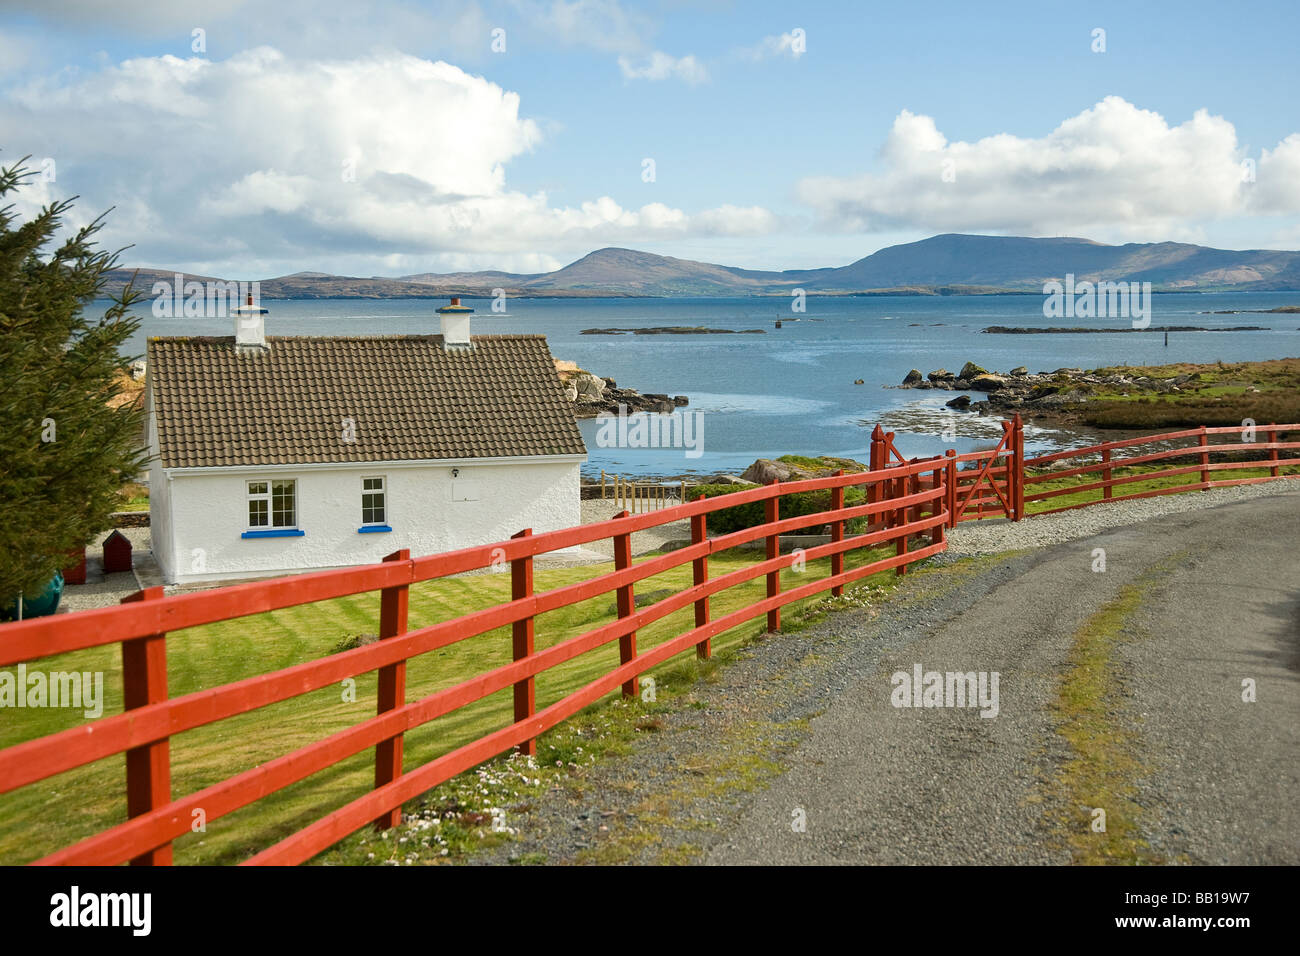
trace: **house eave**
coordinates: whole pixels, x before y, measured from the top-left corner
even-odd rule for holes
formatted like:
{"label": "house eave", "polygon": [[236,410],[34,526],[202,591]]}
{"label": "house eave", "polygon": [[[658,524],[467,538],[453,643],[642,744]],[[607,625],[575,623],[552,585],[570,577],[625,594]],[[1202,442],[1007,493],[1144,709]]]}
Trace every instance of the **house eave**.
{"label": "house eave", "polygon": [[581,463],[588,459],[588,454],[577,454],[446,459],[274,464],[184,467],[162,467],[162,474],[168,478],[204,475],[254,473],[262,474],[271,473],[367,469],[397,469],[439,467],[446,468],[472,467],[478,465],[503,465]]}

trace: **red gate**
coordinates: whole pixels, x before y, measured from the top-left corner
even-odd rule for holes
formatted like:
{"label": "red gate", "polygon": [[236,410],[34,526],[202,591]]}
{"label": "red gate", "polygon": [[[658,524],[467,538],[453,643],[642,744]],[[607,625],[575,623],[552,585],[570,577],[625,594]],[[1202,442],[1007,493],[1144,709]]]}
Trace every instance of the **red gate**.
{"label": "red gate", "polygon": [[[939,461],[945,462],[950,528],[959,521],[1002,516],[1017,521],[1024,517],[1023,460],[1023,424],[1018,413],[1012,420],[1002,422],[1003,435],[996,448],[959,455],[950,448]],[[872,433],[869,470],[878,471],[915,463],[921,459],[905,459],[894,445],[894,432],[885,432],[878,424]],[[927,474],[919,474],[910,479],[916,483],[915,491],[934,487],[938,479]],[[881,528],[902,522],[906,516],[881,515]],[[892,489],[891,497],[909,493],[907,488]],[[885,494],[885,488],[872,489],[876,495]]]}
{"label": "red gate", "polygon": [[1017,413],[1011,421],[1002,421],[1003,434],[996,448],[959,455],[948,449],[949,471],[948,481],[952,497],[952,518],[954,522],[1000,516],[1019,521],[1024,515],[1023,484],[1023,423]]}

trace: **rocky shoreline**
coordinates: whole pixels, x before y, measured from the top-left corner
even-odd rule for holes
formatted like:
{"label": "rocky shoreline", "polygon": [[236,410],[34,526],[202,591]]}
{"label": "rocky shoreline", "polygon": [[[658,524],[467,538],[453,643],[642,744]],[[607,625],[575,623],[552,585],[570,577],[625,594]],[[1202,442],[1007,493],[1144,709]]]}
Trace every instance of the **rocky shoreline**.
{"label": "rocky shoreline", "polygon": [[614,379],[600,377],[577,367],[576,363],[554,359],[566,399],[574,405],[575,416],[580,419],[594,418],[602,414],[649,412],[671,414],[676,408],[688,406],[688,396],[671,396],[661,393],[641,393],[635,389],[618,387]]}
{"label": "rocky shoreline", "polygon": [[1068,421],[1091,394],[1100,391],[1129,395],[1136,393],[1159,395],[1182,392],[1184,386],[1198,379],[1193,373],[1164,379],[1138,375],[1091,373],[1078,368],[1062,368],[1049,372],[1029,373],[1023,365],[1004,373],[991,372],[968,361],[957,375],[942,368],[924,375],[918,370],[912,369],[897,388],[986,392],[989,398],[975,402],[965,394],[946,403],[948,407],[985,414],[1030,416]]}

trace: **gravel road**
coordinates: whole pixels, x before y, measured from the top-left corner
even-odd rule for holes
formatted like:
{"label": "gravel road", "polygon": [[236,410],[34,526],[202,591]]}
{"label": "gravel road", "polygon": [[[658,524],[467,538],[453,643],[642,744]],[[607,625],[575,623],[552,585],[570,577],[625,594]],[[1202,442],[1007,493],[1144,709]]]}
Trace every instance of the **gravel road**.
{"label": "gravel road", "polygon": [[[813,725],[812,737],[790,758],[787,771],[731,828],[707,859],[715,863],[1056,863],[1071,859],[1048,820],[1050,800],[1042,785],[1068,753],[1056,732],[1052,704],[1075,632],[1124,588],[1163,563],[1108,666],[1125,690],[1107,722],[1135,737],[1136,822],[1145,841],[1169,862],[1261,864],[1300,863],[1300,812],[1293,797],[1300,775],[1300,563],[1293,551],[1300,528],[1300,494],[1294,491],[1161,518],[1041,550],[1030,564],[975,605],[901,647],[884,651]],[[889,674],[920,662],[927,671],[1000,671],[1000,711],[992,720],[969,708],[905,709],[891,706]],[[1257,681],[1258,702],[1242,702],[1242,678]],[[792,808],[806,812],[807,832],[791,830]],[[1105,550],[1106,572],[1093,571],[1096,548]]]}
{"label": "gravel road", "polygon": [[[602,858],[646,862],[770,863],[1059,864],[1079,859],[1077,824],[1096,802],[1059,784],[1078,753],[1062,733],[1062,714],[1054,707],[1081,628],[1140,586],[1140,600],[1121,616],[1118,639],[1099,666],[1119,690],[1106,701],[1098,736],[1114,732],[1130,743],[1122,775],[1129,802],[1109,809],[1111,826],[1131,825],[1148,862],[1193,863],[1300,863],[1300,812],[1293,797],[1300,773],[1300,563],[1292,550],[1300,528],[1300,490],[1286,483],[1119,504],[1022,522],[965,525],[952,536],[955,554],[1043,546],[955,563],[951,554],[907,578],[888,599],[867,598],[868,608],[837,612],[805,630],[760,639],[660,716],[661,730],[640,738],[632,754],[588,767],[573,787],[530,809],[518,842],[495,855],[535,854],[553,863],[590,860],[603,848],[634,847]],[[891,706],[892,673],[923,671],[999,672],[997,717],[984,719],[977,708],[903,708]],[[1255,680],[1257,702],[1242,702],[1244,678]],[[1095,572],[1096,548],[1105,549],[1106,571]]]}

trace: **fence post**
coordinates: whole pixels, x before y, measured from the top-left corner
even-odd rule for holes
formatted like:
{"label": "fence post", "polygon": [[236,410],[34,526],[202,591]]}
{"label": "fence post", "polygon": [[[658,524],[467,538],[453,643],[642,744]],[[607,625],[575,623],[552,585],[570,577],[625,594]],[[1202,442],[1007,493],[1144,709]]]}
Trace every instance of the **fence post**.
{"label": "fence post", "polygon": [[1102,471],[1103,479],[1105,483],[1103,490],[1103,500],[1112,498],[1113,494],[1111,483],[1114,475],[1110,466],[1111,458],[1111,449],[1103,449],[1101,453],[1101,458],[1102,462],[1105,466]]}
{"label": "fence post", "polygon": [[947,449],[944,454],[947,460],[945,466],[946,484],[945,507],[949,514],[948,528],[956,528],[958,518],[956,513],[957,501],[957,484],[956,453],[955,449]]}
{"label": "fence post", "polygon": [[[831,489],[831,510],[838,511],[844,509],[844,486],[837,486]],[[833,543],[843,541],[845,525],[843,518],[838,518],[831,523],[831,539]],[[843,572],[844,555],[842,551],[837,551],[831,555],[831,577],[837,576]],[[844,589],[842,585],[832,586],[831,593],[833,597],[843,597]],[[845,475],[842,468],[834,472],[837,477]]]}
{"label": "fence post", "polygon": [[1206,430],[1206,426],[1202,425],[1200,429],[1198,444],[1203,449],[1200,455],[1200,480],[1203,485],[1208,485],[1209,479],[1209,467],[1208,435]]}
{"label": "fence post", "polygon": [[[931,534],[931,545],[943,544],[946,540],[945,533],[945,522],[939,522],[932,527]],[[944,501],[937,496],[931,501],[930,516],[935,517],[943,513]],[[943,476],[946,470],[943,466],[932,471],[935,492],[943,486]],[[943,497],[946,498],[946,489]]]}
{"label": "fence post", "polygon": [[[896,499],[906,495],[907,476],[895,477],[891,486],[890,497]],[[892,463],[890,453],[895,436],[894,432],[887,432],[885,438],[885,445],[882,451],[882,465],[888,468]],[[896,508],[891,513],[891,526],[896,527],[907,523],[907,510],[903,508]]]}
{"label": "fence post", "polygon": [[1011,503],[1015,508],[1015,520],[1021,520],[1024,516],[1024,423],[1021,419],[1021,412],[1016,412],[1011,418],[1011,442],[1013,442],[1015,454],[1015,497]]}
{"label": "fence post", "polygon": [[[168,698],[165,633],[156,633],[121,642],[124,709],[129,710],[164,701]],[[128,817],[135,817],[171,802],[169,737],[126,751],[126,788]],[[132,859],[132,866],[172,865],[173,860],[172,844],[167,842]],[[122,604],[163,599],[163,587],[155,586],[137,592],[121,599]]]}
{"label": "fence post", "polygon": [[[407,627],[409,593],[407,584],[381,590],[379,639],[383,640],[405,634]],[[380,668],[377,675],[377,714],[382,714],[405,703],[406,664],[404,660]],[[404,737],[399,734],[376,744],[375,783],[376,790],[402,776]],[[385,830],[401,823],[401,806],[385,812],[373,822],[376,830]],[[384,562],[408,561],[410,557],[409,549],[401,549],[385,557]]]}
{"label": "fence post", "polygon": [[[770,525],[780,519],[779,493],[765,501],[765,523]],[[780,592],[780,569],[766,573],[766,593],[769,598],[777,596]],[[779,557],[779,536],[773,532],[766,537],[766,559],[771,560]],[[781,624],[780,607],[767,611],[767,628],[769,632],[779,631]],[[774,479],[768,483],[774,488],[779,487],[779,482]]]}
{"label": "fence post", "polygon": [[[895,480],[895,493],[900,497],[906,496],[913,476],[902,476]],[[905,529],[896,540],[896,555],[906,555],[908,551],[908,534]],[[896,520],[895,527],[905,528],[908,523],[909,509],[905,507],[895,510]],[[896,576],[904,576],[907,569],[905,563],[898,565],[895,569]]]}
{"label": "fence post", "polygon": [[[534,595],[533,567],[533,556],[527,555],[511,561],[512,587],[512,602]],[[517,662],[533,655],[535,640],[535,618],[531,615],[512,624],[512,642],[513,660]],[[533,716],[535,712],[535,677],[530,676],[514,684],[514,719],[516,724]],[[518,745],[517,750],[526,755],[536,755],[536,738],[531,738]],[[524,529],[514,535],[512,539],[524,538],[532,536],[532,529]]]}
{"label": "fence post", "polygon": [[[707,515],[703,513],[691,517],[691,541],[693,545],[703,543],[707,538]],[[694,601],[695,627],[702,627],[710,621],[709,598],[706,596]],[[693,560],[693,585],[699,586],[708,582],[708,557],[706,555]],[[697,658],[704,659],[711,657],[711,638],[706,638],[696,645]],[[699,494],[695,501],[704,501],[706,496]]]}
{"label": "fence post", "polygon": [[[616,570],[624,570],[631,567],[632,563],[630,533],[622,533],[613,536],[615,564]],[[631,616],[635,609],[634,586],[630,583],[617,589],[616,594],[617,616],[621,619]],[[620,664],[630,663],[636,656],[636,632],[632,631],[619,637],[620,655]],[[624,697],[636,697],[638,688],[638,679],[633,677],[622,685],[622,693]],[[625,509],[614,517],[620,519],[629,517],[629,512]]]}
{"label": "fence post", "polygon": [[[868,470],[873,474],[882,471],[884,467],[883,456],[885,438],[883,430],[878,423],[872,432],[869,450],[869,461]],[[869,503],[878,503],[884,499],[885,482],[873,482],[868,485],[867,492],[867,499]],[[887,527],[887,516],[883,511],[869,518],[869,526],[876,527]]]}
{"label": "fence post", "polygon": [[603,468],[601,471],[601,501],[605,500],[607,496],[606,491],[606,474]]}
{"label": "fence post", "polygon": [[[1275,423],[1271,423],[1267,433],[1269,445],[1274,445],[1277,441],[1277,433]],[[1279,453],[1277,448],[1273,447],[1269,449],[1269,460],[1276,463],[1279,459]],[[1270,467],[1270,474],[1272,478],[1276,478],[1280,476],[1280,468],[1275,464]]]}

